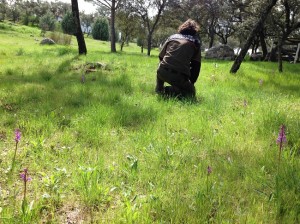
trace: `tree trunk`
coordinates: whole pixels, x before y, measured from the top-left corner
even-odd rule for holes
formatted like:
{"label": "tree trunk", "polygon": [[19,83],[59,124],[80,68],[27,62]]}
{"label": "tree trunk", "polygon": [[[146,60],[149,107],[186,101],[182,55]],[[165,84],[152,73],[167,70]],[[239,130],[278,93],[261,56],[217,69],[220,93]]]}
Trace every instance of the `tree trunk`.
{"label": "tree trunk", "polygon": [[298,43],[296,54],[294,60],[294,64],[296,64],[298,60],[299,53],[300,49],[300,43]]}
{"label": "tree trunk", "polygon": [[282,56],[282,47],[285,40],[287,39],[288,35],[289,34],[284,34],[280,37],[278,37],[278,70],[279,72],[283,72]]}
{"label": "tree trunk", "polygon": [[208,36],[209,34],[209,48],[213,47],[215,33],[214,28],[214,19],[213,17],[209,25],[208,32],[209,30]]}
{"label": "tree trunk", "polygon": [[211,32],[209,34],[209,48],[213,47],[214,39],[214,34],[215,33]]}
{"label": "tree trunk", "polygon": [[272,48],[269,54],[268,62],[269,61],[275,62],[277,59],[277,55],[276,55],[278,47],[279,46],[276,46]]}
{"label": "tree trunk", "polygon": [[147,56],[150,56],[151,50],[152,40],[151,42],[152,37],[152,33],[150,32],[149,32],[147,40],[147,45],[148,43],[147,50]]}
{"label": "tree trunk", "polygon": [[124,40],[121,41],[120,50],[123,51],[123,49],[125,42]]}
{"label": "tree trunk", "polygon": [[87,55],[87,51],[85,42],[84,37],[82,32],[80,23],[79,14],[78,1],[76,0],[71,0],[72,8],[72,12],[73,18],[75,22],[76,28],[76,33],[75,35],[77,40],[79,53],[80,55],[83,54]]}
{"label": "tree trunk", "polygon": [[262,50],[263,56],[263,61],[266,57],[268,52],[267,47],[265,40],[265,35],[263,30],[261,30],[259,35],[260,37],[260,42]]}
{"label": "tree trunk", "polygon": [[111,11],[111,52],[116,52],[116,44],[115,27],[115,17],[116,5],[115,7],[116,1],[114,0],[112,0]]}
{"label": "tree trunk", "polygon": [[282,44],[280,40],[279,39],[278,50],[278,70],[280,73],[283,72],[282,57]]}
{"label": "tree trunk", "polygon": [[265,21],[268,15],[273,7],[277,2],[277,0],[271,0],[267,6],[265,10],[263,10],[256,24],[248,37],[248,38],[240,53],[235,60],[234,63],[231,68],[230,72],[232,73],[236,73],[238,70],[252,42],[259,30],[263,28],[264,21]]}

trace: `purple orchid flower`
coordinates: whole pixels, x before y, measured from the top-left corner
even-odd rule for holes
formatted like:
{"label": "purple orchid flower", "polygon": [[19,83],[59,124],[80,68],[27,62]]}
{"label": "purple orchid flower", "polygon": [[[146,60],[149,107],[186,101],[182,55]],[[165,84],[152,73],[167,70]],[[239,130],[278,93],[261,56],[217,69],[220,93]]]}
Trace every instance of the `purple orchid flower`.
{"label": "purple orchid flower", "polygon": [[20,143],[19,142],[21,139],[21,131],[18,129],[16,129],[15,132],[15,139],[16,143]]}
{"label": "purple orchid flower", "polygon": [[278,137],[276,141],[276,143],[281,145],[286,142],[287,142],[286,136],[285,133],[285,127],[286,126],[282,125],[279,132]]}

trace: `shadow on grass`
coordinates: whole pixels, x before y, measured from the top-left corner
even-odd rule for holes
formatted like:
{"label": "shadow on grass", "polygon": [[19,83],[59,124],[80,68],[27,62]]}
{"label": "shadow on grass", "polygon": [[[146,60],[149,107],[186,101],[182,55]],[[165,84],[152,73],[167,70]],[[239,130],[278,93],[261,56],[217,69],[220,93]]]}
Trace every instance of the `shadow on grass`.
{"label": "shadow on grass", "polygon": [[161,95],[157,95],[157,97],[158,101],[162,102],[165,101],[165,102],[169,101],[178,102],[188,106],[189,105],[200,105],[203,101],[203,97],[199,96],[193,97],[195,98],[187,97],[183,97],[171,96]]}
{"label": "shadow on grass", "polygon": [[[295,79],[294,81],[289,80],[285,82],[284,81],[281,76],[280,79],[282,80],[281,82],[277,80],[276,79],[276,75],[272,77],[270,77],[270,79],[266,81],[262,80],[263,82],[261,86],[259,86],[259,79],[246,75],[242,76],[247,80],[248,83],[252,83],[252,85],[242,85],[243,90],[248,91],[252,91],[255,89],[260,87],[264,92],[268,92],[271,94],[277,93],[289,95],[293,95],[299,97],[300,93],[299,89],[300,79],[298,80]],[[257,86],[253,86],[253,84],[256,85],[257,83]],[[296,84],[295,81],[299,81]],[[253,90],[253,87],[257,87],[255,88]],[[274,89],[278,91],[275,92]],[[271,87],[273,86],[274,88]]]}
{"label": "shadow on grass", "polygon": [[104,55],[112,57],[115,56],[124,56],[122,55],[131,56],[135,56],[141,58],[139,57],[143,56],[150,59],[150,58],[152,59],[153,58],[158,60],[158,56],[156,55],[151,55],[149,56],[145,53],[134,52],[118,51],[113,53],[111,52],[98,50],[97,52],[97,50],[92,53],[97,55],[97,54],[102,56]]}
{"label": "shadow on grass", "polygon": [[[81,113],[98,104],[104,105],[112,111],[107,122],[120,126],[129,127],[137,127],[151,121],[156,118],[158,112],[153,109],[144,105],[140,106],[136,105],[129,99],[133,93],[133,89],[131,81],[127,74],[115,74],[112,71],[100,70],[94,73],[87,74],[84,83],[81,79],[81,75],[76,71],[70,71],[71,63],[78,57],[76,56],[69,59],[64,60],[53,70],[42,69],[33,74],[28,77],[19,75],[17,78],[10,74],[5,76],[5,85],[7,89],[13,87],[12,93],[3,102],[3,109],[8,112],[15,112],[19,111],[30,114],[32,109],[39,111],[38,116],[48,116],[51,112],[54,117],[62,116],[66,114],[70,117]],[[7,109],[10,105],[14,105],[14,110]],[[64,108],[63,112],[58,108]]]}

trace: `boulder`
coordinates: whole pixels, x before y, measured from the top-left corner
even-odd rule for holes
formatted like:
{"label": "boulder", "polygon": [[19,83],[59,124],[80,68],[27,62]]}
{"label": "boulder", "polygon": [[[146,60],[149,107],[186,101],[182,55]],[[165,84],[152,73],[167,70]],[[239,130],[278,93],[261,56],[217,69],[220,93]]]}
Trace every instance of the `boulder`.
{"label": "boulder", "polygon": [[42,45],[52,45],[56,43],[51,39],[49,38],[44,38],[40,43]]}
{"label": "boulder", "polygon": [[234,50],[230,47],[226,45],[217,45],[219,46],[215,46],[207,50],[205,56],[206,59],[213,59],[230,60],[234,60],[235,57]]}
{"label": "boulder", "polygon": [[250,61],[263,61],[263,56],[262,52],[258,52],[256,53],[252,53],[250,56]]}

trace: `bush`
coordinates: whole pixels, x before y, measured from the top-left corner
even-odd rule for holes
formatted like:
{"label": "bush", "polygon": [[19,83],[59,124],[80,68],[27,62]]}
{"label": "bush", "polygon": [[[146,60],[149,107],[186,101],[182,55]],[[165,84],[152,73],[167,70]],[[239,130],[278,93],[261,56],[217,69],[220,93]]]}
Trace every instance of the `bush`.
{"label": "bush", "polygon": [[105,19],[97,19],[94,24],[92,30],[92,37],[97,40],[102,40],[107,41],[109,38],[109,34],[108,21]]}
{"label": "bush", "polygon": [[61,27],[64,33],[72,35],[76,34],[76,25],[71,12],[67,12],[63,18],[61,23]]}
{"label": "bush", "polygon": [[146,45],[146,39],[144,38],[138,37],[137,40],[137,46],[141,46],[139,47],[144,46]]}
{"label": "bush", "polygon": [[67,34],[65,34],[58,32],[52,32],[49,34],[49,38],[53,40],[55,43],[63,45],[70,45],[71,43],[72,36]]}
{"label": "bush", "polygon": [[55,19],[52,13],[51,12],[47,12],[45,15],[40,18],[39,26],[41,29],[44,34],[47,31],[53,31],[55,28]]}

